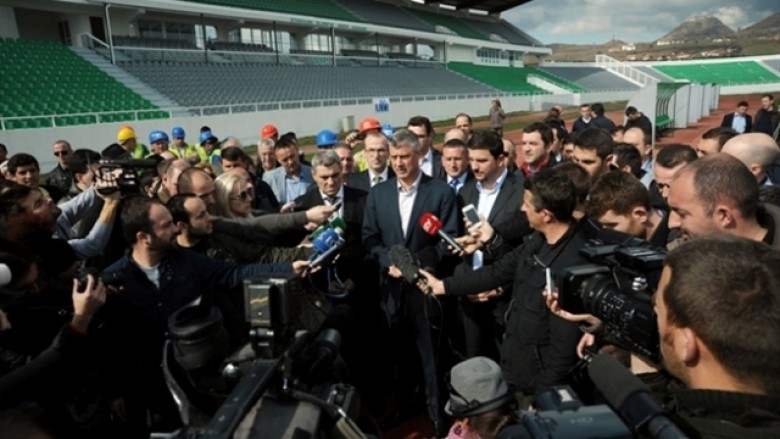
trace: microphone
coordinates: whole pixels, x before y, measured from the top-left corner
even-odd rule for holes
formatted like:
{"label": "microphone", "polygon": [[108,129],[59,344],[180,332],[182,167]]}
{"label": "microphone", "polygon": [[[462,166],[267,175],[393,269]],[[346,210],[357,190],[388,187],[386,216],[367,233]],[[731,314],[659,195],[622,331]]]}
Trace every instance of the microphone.
{"label": "microphone", "polygon": [[464,251],[462,247],[451,237],[441,230],[442,224],[439,218],[429,212],[425,212],[419,220],[419,223],[426,233],[430,235],[437,235],[445,242],[459,253]]}
{"label": "microphone", "polygon": [[10,284],[13,279],[13,275],[11,270],[9,266],[4,263],[0,263],[0,287],[4,287]]}
{"label": "microphone", "polygon": [[313,242],[314,251],[310,254],[308,269],[312,269],[330,262],[331,258],[335,257],[338,252],[343,247],[345,242],[341,235],[344,233],[342,229],[338,228],[336,229],[327,229],[320,234]]}
{"label": "microphone", "polygon": [[666,439],[681,438],[689,437],[679,429],[665,413],[664,409],[652,398],[649,387],[629,371],[626,367],[610,356],[605,354],[598,354],[592,360],[588,368],[588,373],[591,379],[604,396],[609,405],[618,412],[634,431],[644,430],[654,438]]}
{"label": "microphone", "polygon": [[420,267],[418,262],[407,248],[401,245],[395,245],[390,248],[388,255],[393,265],[394,265],[402,272],[404,280],[409,284],[414,285],[416,284],[420,277],[419,272]]}

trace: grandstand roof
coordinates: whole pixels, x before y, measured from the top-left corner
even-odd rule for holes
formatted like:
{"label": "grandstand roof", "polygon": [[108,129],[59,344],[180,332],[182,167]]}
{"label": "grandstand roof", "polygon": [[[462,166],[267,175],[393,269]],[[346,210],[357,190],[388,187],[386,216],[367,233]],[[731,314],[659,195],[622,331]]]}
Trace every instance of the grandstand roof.
{"label": "grandstand roof", "polygon": [[464,9],[472,9],[485,11],[491,13],[499,13],[523,4],[530,2],[532,0],[424,0],[426,4],[433,4],[438,3],[448,5],[454,7],[459,10]]}

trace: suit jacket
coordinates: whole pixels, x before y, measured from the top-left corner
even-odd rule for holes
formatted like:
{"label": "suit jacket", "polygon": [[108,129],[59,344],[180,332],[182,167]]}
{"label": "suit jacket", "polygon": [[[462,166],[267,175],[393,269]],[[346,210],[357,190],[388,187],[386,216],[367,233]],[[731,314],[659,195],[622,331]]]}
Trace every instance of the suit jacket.
{"label": "suit jacket", "polygon": [[388,252],[392,246],[397,244],[404,245],[411,253],[416,254],[423,266],[436,267],[440,257],[447,253],[438,236],[428,235],[418,223],[420,217],[427,212],[437,216],[442,222],[442,230],[451,236],[455,236],[458,228],[457,202],[451,189],[445,182],[422,175],[412,209],[406,237],[403,233],[398,201],[398,180],[394,178],[375,186],[369,193],[364,214],[362,232],[363,242],[370,257],[378,262],[381,268],[387,269],[391,264]]}
{"label": "suit jacket", "polygon": [[[286,172],[283,167],[279,167],[264,173],[263,179],[271,188],[279,203],[284,204],[291,201],[286,195],[286,185],[285,180]],[[302,163],[301,165],[301,180],[309,186],[314,184],[311,167]]]}
{"label": "suit jacket", "polygon": [[[732,128],[733,121],[735,116],[734,112],[725,115],[720,126],[728,128]],[[746,124],[744,133],[752,132],[752,117],[748,114],[744,114]]]}
{"label": "suit jacket", "polygon": [[[524,180],[522,174],[518,175],[508,174],[497,196],[494,204],[487,219],[491,225],[500,224],[509,221],[514,218],[523,202],[524,190],[523,184]],[[459,193],[459,200],[461,207],[471,204],[478,208],[479,196],[479,192],[477,188],[477,181],[473,179],[466,183]],[[465,259],[458,272],[465,271],[472,271],[473,258],[470,256]],[[489,254],[484,254],[484,264],[487,265],[493,261]]]}
{"label": "suit jacket", "polygon": [[[351,175],[350,176],[346,186],[362,190],[366,192],[369,192],[371,188],[370,175],[368,170],[367,170]],[[388,174],[388,179],[395,177],[394,171],[388,166],[387,168]]]}
{"label": "suit jacket", "polygon": [[432,150],[433,156],[432,177],[445,181],[447,180],[447,176],[442,163],[442,155],[434,149]]}

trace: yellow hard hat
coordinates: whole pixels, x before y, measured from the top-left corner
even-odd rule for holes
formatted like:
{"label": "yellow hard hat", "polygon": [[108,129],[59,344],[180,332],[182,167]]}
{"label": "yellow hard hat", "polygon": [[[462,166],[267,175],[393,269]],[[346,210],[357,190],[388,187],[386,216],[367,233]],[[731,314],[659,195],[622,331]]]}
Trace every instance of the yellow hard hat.
{"label": "yellow hard hat", "polygon": [[117,134],[117,140],[119,143],[123,143],[128,140],[136,138],[136,135],[133,129],[130,127],[125,126],[120,129]]}

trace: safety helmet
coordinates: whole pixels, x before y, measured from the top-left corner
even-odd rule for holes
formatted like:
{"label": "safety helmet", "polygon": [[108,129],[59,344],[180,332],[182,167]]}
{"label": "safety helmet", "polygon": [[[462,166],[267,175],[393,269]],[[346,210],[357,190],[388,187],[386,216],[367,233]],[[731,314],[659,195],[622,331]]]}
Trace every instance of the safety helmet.
{"label": "safety helmet", "polygon": [[316,144],[318,148],[327,148],[331,147],[337,143],[337,139],[336,134],[329,130],[325,129],[317,133],[316,140]]}
{"label": "safety helmet", "polygon": [[157,142],[163,141],[166,143],[170,143],[168,135],[163,131],[159,130],[155,130],[150,132],[149,137],[149,144],[153,144]]}
{"label": "safety helmet", "polygon": [[175,138],[184,138],[186,137],[185,130],[181,127],[177,126],[172,129],[172,137]]}
{"label": "safety helmet", "polygon": [[372,130],[380,130],[382,127],[379,121],[372,117],[366,117],[362,119],[359,125],[359,134],[365,134]]}
{"label": "safety helmet", "polygon": [[124,126],[117,132],[117,140],[119,143],[123,143],[130,139],[136,139],[136,134],[132,127],[128,126]]}
{"label": "safety helmet", "polygon": [[261,139],[265,139],[274,137],[278,135],[278,131],[277,127],[272,124],[268,124],[264,125],[261,131]]}
{"label": "safety helmet", "polygon": [[202,145],[208,143],[216,143],[218,142],[218,138],[210,131],[206,131],[201,133],[199,139],[199,143]]}
{"label": "safety helmet", "polygon": [[394,129],[392,125],[388,123],[382,125],[382,129],[381,130],[384,135],[388,137],[392,136],[394,132]]}

